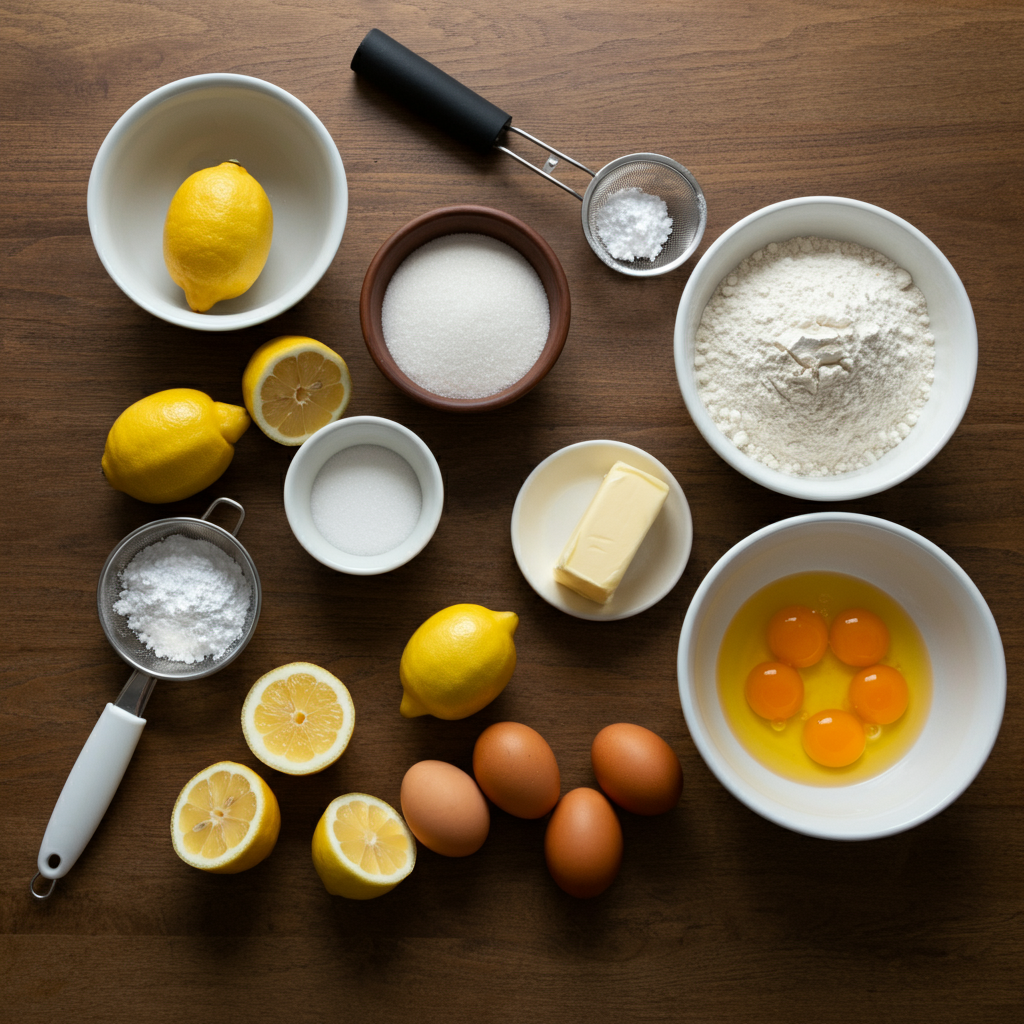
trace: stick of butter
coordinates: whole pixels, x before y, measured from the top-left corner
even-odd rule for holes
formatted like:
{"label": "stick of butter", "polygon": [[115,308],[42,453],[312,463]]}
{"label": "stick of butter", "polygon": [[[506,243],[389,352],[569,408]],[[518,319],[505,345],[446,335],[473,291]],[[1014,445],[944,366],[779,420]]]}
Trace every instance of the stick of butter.
{"label": "stick of butter", "polygon": [[554,569],[555,580],[588,599],[603,604],[609,601],[666,500],[669,488],[663,481],[622,461],[617,461],[606,474],[598,490],[565,546]]}

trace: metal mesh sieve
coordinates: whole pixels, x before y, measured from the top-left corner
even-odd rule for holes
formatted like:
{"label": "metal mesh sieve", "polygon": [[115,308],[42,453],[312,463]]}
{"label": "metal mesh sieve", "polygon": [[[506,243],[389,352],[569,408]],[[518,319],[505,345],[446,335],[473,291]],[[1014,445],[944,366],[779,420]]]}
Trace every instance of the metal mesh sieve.
{"label": "metal mesh sieve", "polygon": [[[350,62],[353,70],[421,117],[481,152],[497,149],[583,201],[583,230],[592,249],[606,265],[623,274],[639,277],[661,275],[681,265],[697,248],[706,226],[706,207],[703,194],[692,174],[683,166],[661,154],[637,153],[617,158],[595,174],[587,166],[511,123],[512,116],[376,28],[369,30]],[[613,192],[635,186],[666,201],[674,231],[655,260],[622,261],[612,258],[597,233],[594,217]],[[566,161],[593,177],[585,196],[552,174],[559,162]],[[537,166],[504,143],[510,133],[522,137],[547,151],[544,166]]]}
{"label": "metal mesh sieve", "polygon": [[[143,526],[124,538],[110,554],[101,572],[97,594],[98,611],[104,633],[119,655],[135,668],[114,704],[107,703],[70,773],[48,823],[37,860],[38,871],[29,884],[33,898],[48,899],[56,882],[74,865],[100,823],[128,765],[146,722],[142,716],[157,679],[193,680],[210,675],[231,662],[247,645],[258,621],[261,605],[261,586],[254,564],[243,546],[234,538],[246,514],[240,504],[228,498],[215,499],[202,518],[181,517],[164,519]],[[174,534],[210,542],[223,551],[238,564],[250,588],[252,597],[241,634],[221,656],[189,665],[156,657],[129,628],[127,619],[112,610],[121,590],[121,572],[141,550]],[[232,533],[206,520],[220,503],[233,507],[239,515]],[[41,876],[51,881],[46,891],[37,891],[36,882]]]}
{"label": "metal mesh sieve", "polygon": [[[164,519],[142,526],[124,538],[110,554],[100,574],[97,593],[98,612],[105,635],[122,659],[146,675],[162,679],[192,680],[210,675],[233,661],[246,646],[256,627],[261,607],[261,585],[254,563],[246,550],[232,533],[208,521],[208,517],[219,504],[229,504],[241,513],[233,532],[240,528],[244,515],[243,507],[230,499],[220,498],[213,503],[201,519],[182,517]],[[222,655],[191,664],[176,662],[156,656],[129,627],[127,618],[112,610],[122,588],[120,577],[124,569],[140,551],[172,535],[208,541],[227,553],[239,566],[251,590],[252,598],[241,634]]]}
{"label": "metal mesh sieve", "polygon": [[[605,264],[622,273],[634,276],[652,276],[665,273],[681,265],[697,248],[706,228],[707,210],[703,192],[691,173],[679,163],[659,154],[637,153],[618,158],[601,169],[594,177],[583,198],[582,217],[584,233],[592,249]],[[596,216],[612,195],[625,188],[638,188],[651,195],[657,195],[665,202],[673,222],[672,232],[656,259],[618,260],[609,253],[597,231]]]}

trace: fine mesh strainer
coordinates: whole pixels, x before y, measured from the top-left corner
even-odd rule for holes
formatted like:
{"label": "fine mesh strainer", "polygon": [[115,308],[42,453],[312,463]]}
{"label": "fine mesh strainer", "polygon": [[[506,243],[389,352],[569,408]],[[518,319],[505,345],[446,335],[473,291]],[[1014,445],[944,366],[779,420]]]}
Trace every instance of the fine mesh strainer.
{"label": "fine mesh strainer", "polygon": [[[578,161],[511,124],[511,116],[379,30],[373,29],[364,38],[352,59],[351,69],[412,111],[455,138],[482,152],[498,149],[582,201],[583,231],[593,251],[607,266],[628,276],[645,277],[660,275],[679,267],[697,249],[706,227],[707,214],[705,198],[697,181],[685,167],[670,158],[655,153],[635,153],[617,158],[595,173]],[[672,233],[655,259],[620,260],[611,255],[597,231],[596,216],[608,199],[619,190],[636,187],[663,200],[673,221]],[[547,151],[545,163],[539,168],[500,142],[511,131]],[[562,159],[593,177],[583,195],[550,173]]]}
{"label": "fine mesh strainer", "polygon": [[[235,537],[246,515],[240,503],[221,497],[213,502],[201,518],[177,517],[147,523],[124,538],[110,554],[100,574],[97,595],[98,612],[105,635],[116,651],[134,670],[115,702],[107,704],[75,763],[51,815],[40,848],[37,873],[30,886],[33,895],[41,899],[50,896],[56,880],[64,876],[76,862],[104,816],[132,756],[146,722],[142,716],[157,679],[193,681],[213,674],[233,661],[249,642],[257,625],[261,607],[261,586],[257,570],[247,551]],[[190,664],[157,657],[128,626],[127,619],[112,609],[122,590],[121,573],[140,551],[173,535],[208,541],[224,551],[237,563],[250,589],[251,599],[240,636],[221,655]],[[221,503],[238,511],[238,518],[231,533],[207,520]],[[43,894],[34,887],[40,875],[52,882]]]}
{"label": "fine mesh strainer", "polygon": [[[706,205],[702,191],[690,172],[680,164],[669,158],[655,153],[636,153],[617,158],[599,171],[592,180],[583,198],[583,229],[588,242],[601,260],[614,269],[628,275],[649,276],[665,273],[679,266],[695,251],[701,240],[706,224]],[[631,263],[612,256],[602,242],[596,228],[596,217],[607,200],[617,192],[626,188],[639,188],[646,193],[660,196],[665,202],[673,222],[673,229],[659,254],[652,260],[638,260]]]}

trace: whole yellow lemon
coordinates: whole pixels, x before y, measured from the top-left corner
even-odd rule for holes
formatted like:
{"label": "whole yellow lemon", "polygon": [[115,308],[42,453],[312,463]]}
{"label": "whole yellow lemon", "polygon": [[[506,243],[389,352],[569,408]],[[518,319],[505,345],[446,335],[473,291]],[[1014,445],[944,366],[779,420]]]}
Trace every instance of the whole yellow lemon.
{"label": "whole yellow lemon", "polygon": [[158,392],[131,405],[117,418],[109,432],[101,462],[103,473],[114,488],[148,503],[165,503],[184,499],[208,487],[224,473],[233,458],[234,445],[250,425],[249,416],[243,407],[213,401],[208,395],[194,389],[178,388]]}
{"label": "whole yellow lemon", "polygon": [[516,664],[516,652],[512,637],[518,624],[518,616],[512,612],[495,612],[477,604],[457,604],[437,612],[418,628],[407,643],[400,662],[400,677],[404,692],[400,713],[409,718],[427,714],[446,720],[462,719],[481,709],[497,697],[509,682]]}
{"label": "whole yellow lemon", "polygon": [[165,263],[172,279],[184,290],[189,307],[196,312],[205,312],[218,302],[237,297],[249,289],[258,278],[266,263],[272,242],[273,216],[270,202],[263,188],[242,166],[231,160],[197,171],[185,180],[172,198],[164,226],[163,249]]}

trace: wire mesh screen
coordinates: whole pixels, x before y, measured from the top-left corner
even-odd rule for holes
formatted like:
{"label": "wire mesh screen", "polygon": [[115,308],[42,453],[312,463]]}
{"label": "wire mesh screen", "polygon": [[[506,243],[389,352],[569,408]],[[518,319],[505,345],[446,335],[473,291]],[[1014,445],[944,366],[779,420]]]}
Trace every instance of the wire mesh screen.
{"label": "wire mesh screen", "polygon": [[[643,154],[614,161],[602,170],[591,185],[584,213],[584,225],[587,239],[603,261],[615,269],[638,275],[662,272],[671,264],[683,262],[702,237],[706,222],[706,206],[703,194],[696,182],[686,169],[666,158],[657,159],[655,154]],[[628,188],[637,188],[650,195],[658,196],[666,203],[668,214],[672,219],[672,231],[659,254],[653,259],[618,260],[609,253],[598,232],[596,217],[611,195]]]}
{"label": "wire mesh screen", "polygon": [[[210,675],[233,660],[247,644],[255,628],[261,605],[261,586],[254,564],[243,546],[230,534],[213,524],[191,518],[175,518],[148,524],[126,537],[110,555],[100,577],[97,599],[101,623],[108,640],[126,662],[150,675],[165,679],[194,679]],[[113,606],[122,591],[121,573],[140,551],[173,535],[210,542],[230,556],[239,567],[250,589],[251,597],[241,635],[218,657],[208,656],[199,662],[188,664],[159,657],[141,641],[129,626],[127,618],[115,612]]]}

